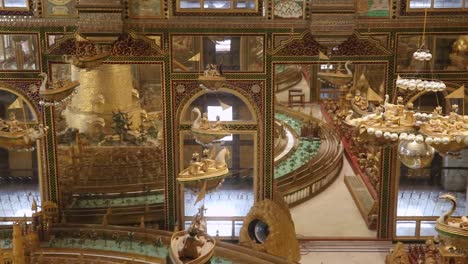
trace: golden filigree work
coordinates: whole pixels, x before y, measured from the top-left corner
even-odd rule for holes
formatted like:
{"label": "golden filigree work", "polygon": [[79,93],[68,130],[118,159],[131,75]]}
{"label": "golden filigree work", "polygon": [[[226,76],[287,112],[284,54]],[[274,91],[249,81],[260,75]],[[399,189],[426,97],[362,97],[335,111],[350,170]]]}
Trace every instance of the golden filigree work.
{"label": "golden filigree work", "polygon": [[[270,254],[282,257],[289,261],[296,262],[300,261],[299,244],[295,236],[295,231],[293,222],[289,210],[285,204],[270,200],[263,200],[254,205],[245,219],[244,224],[240,232],[240,237],[239,241],[241,245],[257,250],[266,252]],[[262,235],[257,234],[262,228],[265,236],[267,237],[261,237]],[[264,223],[263,225],[259,225],[258,223]]]}

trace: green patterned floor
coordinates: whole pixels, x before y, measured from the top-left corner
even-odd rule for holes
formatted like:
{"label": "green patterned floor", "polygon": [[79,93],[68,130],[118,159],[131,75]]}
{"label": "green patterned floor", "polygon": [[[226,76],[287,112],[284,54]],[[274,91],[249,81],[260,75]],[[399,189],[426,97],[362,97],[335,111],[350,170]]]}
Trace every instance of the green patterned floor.
{"label": "green patterned floor", "polygon": [[114,207],[137,206],[143,206],[146,204],[158,204],[164,202],[164,194],[149,194],[151,195],[146,195],[131,197],[115,198],[109,199],[111,198],[101,199],[80,197],[75,203],[72,208],[76,209],[81,208],[101,208]]}
{"label": "green patterned floor", "polygon": [[[67,238],[55,238],[49,242],[48,247],[61,248],[77,248],[99,250],[113,251],[118,252],[135,254],[149,256],[162,259],[166,258],[168,254],[168,248],[166,245],[160,246],[153,244],[138,242],[123,241],[119,243],[112,240],[107,240],[99,239],[93,240],[89,239]],[[233,264],[234,262],[218,256],[213,256],[211,260],[211,264]]]}
{"label": "green patterned floor", "polygon": [[[300,138],[298,141],[298,146],[290,156],[286,159],[275,165],[274,174],[274,179],[280,178],[298,169],[307,163],[311,159],[316,155],[320,147],[321,142],[320,141],[305,139],[307,138]],[[291,117],[285,114],[279,113],[275,113],[275,118],[282,121],[290,126],[296,132],[299,136],[301,132],[302,123],[298,120]]]}
{"label": "green patterned floor", "polygon": [[281,113],[275,113],[275,119],[278,120],[282,121],[291,127],[297,135],[299,135],[301,134],[301,130],[302,124],[299,120],[293,118],[285,114]]}
{"label": "green patterned floor", "polygon": [[275,166],[274,177],[276,179],[288,174],[293,171],[298,169],[305,164],[312,158],[316,155],[319,149],[321,143],[320,141],[316,141],[305,139],[299,139],[298,147],[291,156],[281,162]]}
{"label": "green patterned floor", "polygon": [[163,259],[165,259],[168,254],[168,249],[166,245],[159,246],[155,244],[144,243],[140,242],[121,241],[120,243],[113,240],[107,240],[99,239],[93,240],[89,239],[69,238],[55,238],[49,242],[48,246],[58,248],[78,248],[87,249],[102,250],[143,255]]}

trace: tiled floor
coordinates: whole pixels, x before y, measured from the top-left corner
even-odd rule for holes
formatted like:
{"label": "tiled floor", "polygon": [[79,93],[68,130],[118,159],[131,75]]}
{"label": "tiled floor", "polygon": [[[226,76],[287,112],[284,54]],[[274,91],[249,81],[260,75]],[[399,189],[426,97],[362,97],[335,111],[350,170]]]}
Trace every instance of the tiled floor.
{"label": "tiled floor", "polygon": [[[376,232],[368,229],[344,182],[344,175],[354,174],[348,162],[345,157],[343,169],[339,177],[326,189],[315,197],[295,207],[291,208],[292,217],[295,224],[296,233],[299,237],[303,236],[312,237],[365,237],[376,238]],[[330,263],[340,263],[338,262],[327,262]]]}
{"label": "tiled floor", "polygon": [[381,264],[385,263],[385,258],[391,247],[393,247],[392,243],[387,241],[371,241],[301,241],[301,259],[300,263],[305,264],[339,264],[343,263],[362,264]]}
{"label": "tiled floor", "polygon": [[0,217],[10,216],[9,217],[15,216],[20,217],[25,215],[28,216],[32,215],[31,207],[32,203],[34,197],[38,205],[41,203],[38,184],[30,183],[2,183],[0,186]]}
{"label": "tiled floor", "polygon": [[[231,180],[226,179],[224,183],[214,191],[207,193],[204,200],[206,211],[206,216],[219,216],[223,217],[238,216],[245,216],[253,205],[254,201],[253,185],[249,179],[237,179],[235,184],[230,184]],[[202,202],[200,202],[195,205],[194,204],[198,194],[188,190],[185,193],[185,216],[192,216],[196,214],[199,206],[201,206]]]}
{"label": "tiled floor", "polygon": [[[398,201],[397,216],[439,216],[449,210],[452,204],[446,200],[440,199],[438,197],[446,192],[437,188],[428,189],[430,188],[404,187],[400,187],[398,195]],[[459,192],[450,192],[457,197],[457,209],[454,214],[458,216],[465,215],[466,194]]]}

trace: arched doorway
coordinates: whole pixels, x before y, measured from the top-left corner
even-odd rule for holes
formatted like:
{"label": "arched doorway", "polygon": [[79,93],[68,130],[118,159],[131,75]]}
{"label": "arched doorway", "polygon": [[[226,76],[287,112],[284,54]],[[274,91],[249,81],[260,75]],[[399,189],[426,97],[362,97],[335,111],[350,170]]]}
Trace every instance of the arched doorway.
{"label": "arched doorway", "polygon": [[[242,95],[227,89],[222,89],[215,91],[202,91],[194,95],[181,109],[178,116],[179,128],[178,172],[180,173],[191,166],[195,155],[202,159],[207,158],[211,155],[215,160],[224,150],[230,154],[224,159],[229,172],[214,180],[178,183],[179,195],[179,219],[184,222],[178,224],[182,227],[188,227],[199,208],[203,205],[206,210],[205,215],[207,219],[207,230],[210,235],[218,235],[225,238],[237,237],[242,226],[244,218],[255,201],[257,185],[259,177],[257,172],[258,164],[257,153],[258,147],[257,118],[252,106]],[[208,126],[212,127],[220,124],[223,134],[219,136],[212,136],[209,127],[204,136],[193,130],[195,123],[205,117]],[[206,193],[202,198],[200,193]]]}
{"label": "arched doorway", "polygon": [[[13,147],[3,140],[0,146],[0,217],[4,217],[5,221],[14,220],[18,217],[30,217],[32,214],[31,206],[35,200],[39,205],[44,198],[40,193],[45,193],[41,181],[42,177],[41,156],[41,145],[39,140],[34,147]],[[15,129],[22,130],[31,128],[39,124],[38,111],[28,99],[7,85],[0,84],[0,130],[6,132]]]}

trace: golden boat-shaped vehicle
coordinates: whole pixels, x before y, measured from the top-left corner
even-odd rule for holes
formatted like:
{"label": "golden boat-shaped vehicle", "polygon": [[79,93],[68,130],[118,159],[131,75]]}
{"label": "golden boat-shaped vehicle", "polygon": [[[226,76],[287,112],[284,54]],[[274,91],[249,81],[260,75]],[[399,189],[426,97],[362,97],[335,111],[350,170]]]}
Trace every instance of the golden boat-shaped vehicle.
{"label": "golden boat-shaped vehicle", "polygon": [[66,60],[69,63],[77,67],[87,69],[91,69],[96,67],[102,64],[111,54],[109,51],[105,51],[100,53],[93,56],[84,57],[72,56],[67,57]]}
{"label": "golden boat-shaped vehicle", "polygon": [[180,172],[178,176],[177,181],[184,183],[196,181],[207,180],[212,180],[218,178],[225,177],[229,173],[229,169],[227,167],[225,168],[219,169],[215,171],[211,171],[205,172],[198,174],[191,174],[190,172],[190,168],[187,168]]}
{"label": "golden boat-shaped vehicle", "polygon": [[349,68],[347,67],[350,63],[348,60],[345,64],[346,73],[342,72],[343,70],[341,66],[340,66],[333,72],[320,72],[320,70],[317,74],[318,78],[319,78],[332,84],[338,86],[346,85],[350,83],[353,79],[353,74]]}
{"label": "golden boat-shaped vehicle", "polygon": [[55,89],[40,90],[39,93],[40,97],[45,100],[50,101],[60,101],[66,98],[72,94],[77,86],[81,84],[77,81],[70,81],[68,82],[67,82],[62,86]]}
{"label": "golden boat-shaped vehicle", "polygon": [[345,85],[351,82],[353,78],[353,76],[337,72],[338,73],[332,72],[318,72],[318,74],[317,74],[319,78],[324,80],[328,82],[338,86]]}
{"label": "golden boat-shaped vehicle", "polygon": [[[351,102],[352,109],[359,117],[367,115],[368,113],[367,111],[363,110],[355,104],[354,99],[352,99]],[[368,108],[368,103],[366,103],[367,105]]]}
{"label": "golden boat-shaped vehicle", "polygon": [[[462,132],[454,130],[449,128],[443,130],[449,130],[447,131],[436,132],[431,129],[429,124],[423,124],[420,128],[419,132],[423,134],[427,137],[438,138],[448,138],[451,140],[447,143],[439,142],[438,143],[434,142],[430,145],[435,148],[439,152],[444,154],[448,152],[457,152],[462,150],[467,146],[461,141],[468,136],[468,132]],[[455,140],[453,139],[460,138],[460,141]]]}
{"label": "golden boat-shaped vehicle", "polygon": [[228,133],[224,130],[220,130],[208,129],[210,130],[192,128],[191,130],[192,134],[197,141],[203,144],[208,144],[213,142],[214,141],[219,140],[230,134],[231,133]]}
{"label": "golden boat-shaped vehicle", "polygon": [[204,244],[201,248],[200,256],[195,259],[184,258],[180,258],[179,252],[183,249],[184,245],[184,241],[189,235],[188,231],[185,230],[174,233],[171,238],[171,244],[170,248],[169,253],[172,263],[177,264],[204,264],[209,262],[214,253],[216,242],[211,236],[205,234],[203,235],[199,235],[198,237],[205,240]]}
{"label": "golden boat-shaped vehicle", "polygon": [[226,78],[222,76],[207,76],[203,75],[198,77],[198,81],[206,87],[206,88],[211,89],[215,89],[215,90],[220,88],[225,84],[226,80]]}
{"label": "golden boat-shaped vehicle", "polygon": [[27,129],[22,131],[14,132],[8,132],[0,131],[0,146],[8,149],[23,148],[29,148],[35,145],[35,141],[30,141],[28,135],[30,133]]}

